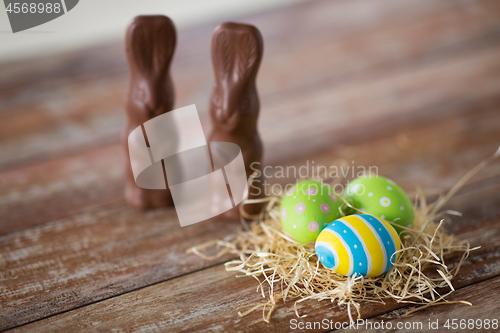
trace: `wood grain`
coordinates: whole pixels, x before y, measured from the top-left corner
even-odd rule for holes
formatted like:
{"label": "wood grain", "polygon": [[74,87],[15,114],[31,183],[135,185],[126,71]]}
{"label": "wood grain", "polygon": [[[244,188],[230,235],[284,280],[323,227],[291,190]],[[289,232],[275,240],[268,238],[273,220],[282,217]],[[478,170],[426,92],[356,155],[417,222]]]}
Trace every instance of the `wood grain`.
{"label": "wood grain", "polygon": [[[247,277],[238,278],[224,270],[222,264],[184,276],[151,286],[24,326],[15,331],[43,331],[79,330],[108,331],[115,327],[118,331],[137,332],[150,330],[157,331],[194,331],[209,328],[216,331],[240,331],[259,332],[263,331],[284,332],[289,331],[289,321],[295,317],[292,300],[284,304],[279,304],[270,325],[263,323],[260,310],[241,319],[237,314],[237,308],[265,301],[260,294],[256,292],[257,283],[254,279]],[[475,216],[474,230],[470,230],[470,219],[474,216],[464,216],[456,233],[457,237],[469,239],[472,246],[482,245],[481,249],[473,252],[462,268],[457,279],[452,282],[456,289],[496,277],[500,275],[500,267],[498,263],[500,256],[500,199],[496,197],[497,216],[493,219],[481,219]],[[308,315],[307,320],[313,321],[325,318],[335,321],[347,321],[347,310],[333,307],[327,302],[309,301],[298,306],[299,313]],[[364,318],[370,318],[402,307],[406,305],[388,301],[386,305],[362,304],[361,313]],[[475,200],[483,199],[482,190],[460,196],[473,207]],[[492,193],[500,189],[500,184],[487,190]],[[117,320],[121,325],[116,327]]]}
{"label": "wood grain", "polygon": [[[227,257],[214,262],[205,261],[193,255],[185,255],[185,249],[215,238],[222,238],[234,232],[237,225],[216,220],[182,228],[178,224],[175,214],[171,209],[143,214],[134,211],[123,204],[115,203],[105,210],[96,209],[37,227],[14,232],[0,238],[1,298],[4,310],[0,316],[0,327],[8,328],[42,318],[176,277],[220,262]],[[463,267],[462,279],[458,278],[456,283],[466,284],[500,273],[500,266],[495,264],[500,256],[500,227],[500,197],[493,195],[500,190],[500,181],[489,181],[495,186],[487,186],[457,197],[459,204],[467,212],[482,213],[466,207],[475,207],[478,202],[487,202],[493,220],[482,220],[482,216],[467,215],[453,222],[454,234],[469,239],[473,246],[482,245],[482,249],[477,251]],[[243,293],[241,287],[229,284],[223,293],[231,291],[236,295]],[[204,272],[201,277],[191,273],[179,280],[193,279],[199,282],[207,278]],[[246,278],[249,290],[256,288],[255,281]],[[218,298],[216,290],[210,290]],[[490,262],[492,267],[484,269]],[[475,224],[471,229],[471,219]],[[207,288],[202,283],[199,288]],[[186,303],[187,307],[196,305]]]}
{"label": "wood grain", "polygon": [[57,220],[35,228],[29,228],[0,237],[0,301],[2,308],[0,315],[0,328],[12,327],[24,322],[45,317],[58,312],[74,308],[171,278],[183,275],[214,264],[186,254],[187,248],[213,239],[227,236],[235,231],[238,224],[221,221],[209,221],[184,228],[180,227],[175,211],[171,209],[158,210],[147,213],[138,212],[129,207],[122,201],[82,212],[69,218]]}
{"label": "wood grain", "polygon": [[0,173],[0,209],[3,213],[0,217],[0,234],[21,229],[39,223],[55,219],[93,207],[123,199],[124,185],[124,168],[125,158],[120,145],[112,145],[82,154],[52,161],[21,169]]}
{"label": "wood grain", "polygon": [[[329,166],[333,161],[347,163],[345,169],[347,180],[353,178],[352,171],[357,171],[359,167],[375,166],[380,174],[389,176],[410,192],[414,192],[416,184],[422,187],[427,194],[436,194],[452,186],[469,170],[482,160],[493,153],[500,143],[500,118],[497,111],[500,106],[500,99],[498,104],[475,105],[441,117],[429,123],[416,124],[410,129],[400,129],[376,137],[372,136],[368,142],[351,135],[351,140],[340,146],[334,146],[318,154],[309,154],[287,162],[273,158],[275,166],[294,166],[297,170],[302,166]],[[5,213],[0,215],[0,234],[66,216],[90,208],[123,199],[124,180],[123,167],[125,160],[121,145],[115,144],[76,155],[6,172],[0,173],[0,211]],[[492,165],[482,172],[478,180],[498,175],[500,171],[496,165]],[[284,185],[295,181],[292,173],[290,177],[269,179],[270,184],[278,183]],[[267,155],[274,156],[283,150],[277,148],[273,150],[269,149]],[[266,173],[273,177],[278,169],[271,169]],[[323,136],[318,136],[314,141],[321,142]],[[271,184],[265,188],[271,194]],[[341,140],[343,133],[339,133],[337,139]]]}
{"label": "wood grain", "polygon": [[[124,123],[123,99],[127,78],[123,46],[119,43],[31,61],[0,65],[0,328],[18,331],[138,331],[289,331],[289,320],[294,318],[293,303],[279,304],[270,326],[262,322],[260,311],[243,318],[236,316],[238,307],[264,301],[256,291],[256,281],[225,272],[222,263],[231,255],[210,262],[184,252],[191,246],[233,234],[239,224],[213,220],[181,229],[172,208],[145,212],[130,209],[123,200],[123,148],[118,142]],[[465,1],[403,0],[326,0],[303,2],[283,9],[240,19],[258,26],[265,39],[265,54],[258,80],[262,109],[259,127],[265,146],[265,163],[276,166],[327,165],[334,161],[349,166],[376,166],[380,174],[391,177],[413,196],[415,187],[422,186],[431,199],[449,187],[481,160],[495,152],[500,141],[500,2],[491,0]],[[497,162],[487,167],[446,206],[464,213],[462,218],[454,217],[446,230],[482,248],[474,251],[453,283],[459,289],[453,298],[485,303],[471,308],[459,305],[429,309],[407,320],[475,315],[488,316],[497,310],[500,269],[500,169]],[[176,106],[196,103],[204,126],[213,77],[208,48],[215,22],[181,31],[172,69],[177,97]],[[346,309],[333,307],[325,301],[301,303],[298,311],[309,316],[301,320],[347,321]],[[389,301],[384,306],[363,304],[362,317],[392,321],[405,305]],[[294,178],[270,178],[270,183],[286,184]]]}
{"label": "wood grain", "polygon": [[[371,322],[390,322],[393,328],[384,330],[384,332],[394,332],[403,331],[405,326],[420,332],[436,332],[435,326],[429,327],[429,321],[433,324],[437,323],[440,330],[454,332],[467,330],[470,331],[478,331],[493,332],[499,330],[492,328],[491,319],[499,321],[500,305],[497,296],[500,292],[500,278],[496,277],[479,283],[474,284],[459,290],[449,297],[449,301],[466,301],[472,303],[472,307],[461,305],[447,305],[429,308],[415,313],[407,318],[400,318],[399,311],[393,311],[383,315],[373,318]],[[479,319],[482,325],[478,326],[473,325],[464,329],[446,329],[445,325],[448,319],[450,324],[454,318],[459,326],[461,320],[465,320],[465,324],[470,324],[469,320],[473,320],[476,325]],[[488,328],[484,327],[485,319],[490,319],[490,324]],[[378,331],[374,329],[364,330],[369,333]],[[402,325],[402,329],[397,329],[398,325]],[[423,323],[418,327],[418,323]]]}

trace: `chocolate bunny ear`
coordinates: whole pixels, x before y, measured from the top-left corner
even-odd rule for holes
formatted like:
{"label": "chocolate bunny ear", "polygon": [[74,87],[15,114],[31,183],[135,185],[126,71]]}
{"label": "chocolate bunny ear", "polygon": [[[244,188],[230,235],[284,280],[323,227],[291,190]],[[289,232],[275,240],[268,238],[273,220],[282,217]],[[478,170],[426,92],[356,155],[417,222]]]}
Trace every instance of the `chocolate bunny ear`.
{"label": "chocolate bunny ear", "polygon": [[223,80],[234,76],[232,74],[237,74],[238,79],[245,81],[257,73],[262,58],[263,48],[262,37],[258,29],[251,25],[229,22],[225,22],[217,27],[214,32],[212,42],[212,56],[213,64],[217,78]]}
{"label": "chocolate bunny ear", "polygon": [[242,34],[239,41],[238,60],[238,67],[240,76],[243,76],[247,74],[254,73],[259,67],[262,56],[262,38],[259,31],[256,28],[255,31],[250,32],[246,32]]}
{"label": "chocolate bunny ear", "polygon": [[215,33],[212,40],[212,56],[213,64],[215,71],[216,75],[220,78],[227,78],[229,75],[234,64],[234,58],[231,52],[229,39],[230,35],[227,31],[221,30]]}
{"label": "chocolate bunny ear", "polygon": [[172,59],[176,44],[176,32],[173,22],[166,16],[159,15],[157,16],[137,16],[128,28],[126,38],[126,47],[130,65],[135,67],[140,72],[147,75],[148,74],[168,71]]}

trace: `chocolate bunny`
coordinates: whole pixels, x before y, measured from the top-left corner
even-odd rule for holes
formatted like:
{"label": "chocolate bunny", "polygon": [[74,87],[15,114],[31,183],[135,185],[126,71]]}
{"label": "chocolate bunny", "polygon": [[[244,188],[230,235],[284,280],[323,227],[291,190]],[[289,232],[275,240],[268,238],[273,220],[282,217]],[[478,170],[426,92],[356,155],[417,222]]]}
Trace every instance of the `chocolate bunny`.
{"label": "chocolate bunny", "polygon": [[[126,100],[127,121],[123,140],[127,158],[129,156],[128,143],[127,139],[131,131],[145,122],[157,116],[173,110],[174,92],[169,70],[176,44],[176,31],[173,23],[168,17],[159,15],[157,16],[137,16],[129,26],[126,35],[126,52],[130,74],[130,78]],[[161,207],[173,205],[173,200],[167,183],[167,190],[161,190],[143,189],[136,185],[129,160],[126,162],[126,184],[125,195],[127,202],[131,205],[141,209]]]}
{"label": "chocolate bunny", "polygon": [[[212,59],[215,75],[215,83],[210,102],[210,115],[212,127],[208,142],[232,142],[238,145],[241,149],[245,165],[247,177],[251,175],[253,171],[251,165],[255,162],[253,169],[259,169],[263,151],[262,144],[257,129],[257,123],[260,105],[255,83],[258,70],[263,55],[263,43],[261,35],[258,29],[252,25],[226,22],[215,28],[212,39]],[[229,219],[239,219],[239,211],[237,206],[221,215]],[[249,187],[249,198],[263,197],[262,187],[259,194],[255,188]],[[250,213],[257,213],[260,209],[259,205],[251,205],[244,208]],[[255,182],[256,185],[262,184],[262,179],[258,179],[261,183]]]}

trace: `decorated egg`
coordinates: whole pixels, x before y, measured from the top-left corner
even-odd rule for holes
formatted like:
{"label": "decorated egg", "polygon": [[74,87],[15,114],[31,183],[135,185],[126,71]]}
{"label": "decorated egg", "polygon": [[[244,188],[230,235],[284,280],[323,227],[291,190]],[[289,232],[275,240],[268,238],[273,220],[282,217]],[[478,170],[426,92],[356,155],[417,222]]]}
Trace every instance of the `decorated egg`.
{"label": "decorated egg", "polygon": [[[413,225],[414,213],[412,204],[410,200],[403,190],[396,184],[392,181],[384,177],[378,176],[369,176],[357,178],[350,182],[344,192],[343,197],[356,208],[362,211],[388,221],[393,222],[401,226],[410,227]],[[404,230],[395,226],[395,228],[399,233]]]}
{"label": "decorated egg", "polygon": [[340,212],[339,208],[341,203],[331,187],[318,181],[307,180],[299,182],[287,190],[280,205],[281,221],[284,231],[290,235],[296,241],[302,243],[314,242],[323,228],[336,219],[340,217]]}
{"label": "decorated egg", "polygon": [[362,275],[368,277],[375,277],[388,271],[397,259],[396,251],[401,249],[401,245],[399,237],[394,228],[387,222],[377,217],[366,214],[356,214],[340,218],[334,221],[322,230],[316,241],[315,246],[316,253],[321,263],[326,267],[344,276],[351,276],[355,274]]}

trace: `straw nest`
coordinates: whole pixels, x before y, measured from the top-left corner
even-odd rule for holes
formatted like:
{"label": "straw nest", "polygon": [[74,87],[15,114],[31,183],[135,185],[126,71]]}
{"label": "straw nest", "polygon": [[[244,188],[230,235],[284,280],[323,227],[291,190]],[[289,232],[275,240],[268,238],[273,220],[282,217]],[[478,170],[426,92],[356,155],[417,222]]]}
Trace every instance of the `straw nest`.
{"label": "straw nest", "polygon": [[[388,272],[377,277],[368,278],[360,276],[346,277],[336,274],[322,265],[315,254],[314,245],[298,243],[283,232],[279,216],[279,208],[281,197],[269,197],[259,200],[245,200],[240,207],[241,215],[251,222],[242,221],[242,226],[235,234],[223,240],[215,240],[192,248],[188,251],[208,260],[217,258],[228,253],[235,255],[239,258],[225,263],[225,269],[255,278],[258,284],[257,290],[267,300],[240,310],[238,314],[242,316],[257,310],[262,310],[263,321],[269,322],[278,301],[293,299],[296,317],[304,317],[308,314],[298,313],[297,304],[309,300],[328,300],[337,305],[346,307],[350,321],[353,322],[360,317],[360,305],[364,302],[385,303],[389,298],[401,303],[414,303],[419,307],[405,313],[405,315],[426,307],[450,302],[445,299],[454,289],[452,281],[459,271],[461,265],[471,251],[478,248],[471,248],[467,241],[454,238],[443,231],[443,224],[449,219],[449,215],[461,215],[456,211],[440,211],[445,203],[474,175],[500,155],[500,148],[495,154],[482,162],[468,173],[447,193],[441,196],[433,204],[428,204],[424,193],[418,190],[414,202],[415,218],[413,227],[405,229],[400,235],[402,246],[398,260]],[[245,213],[244,206],[264,202],[268,203],[258,216],[250,216]],[[219,250],[216,255],[210,256],[205,253],[210,248]],[[463,300],[459,303],[471,304]]]}

